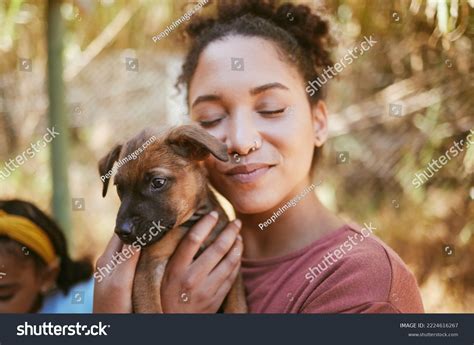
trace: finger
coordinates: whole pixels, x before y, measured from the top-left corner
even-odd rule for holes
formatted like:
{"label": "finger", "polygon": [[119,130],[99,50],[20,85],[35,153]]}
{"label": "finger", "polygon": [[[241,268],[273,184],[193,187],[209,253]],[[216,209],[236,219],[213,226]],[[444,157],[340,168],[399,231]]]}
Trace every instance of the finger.
{"label": "finger", "polygon": [[240,235],[235,242],[232,248],[225,257],[211,273],[209,276],[208,281],[209,286],[214,286],[219,287],[235,272],[235,268],[240,265],[243,248],[243,244]]}
{"label": "finger", "polygon": [[218,213],[214,211],[204,217],[192,227],[188,234],[186,234],[178,246],[175,252],[172,256],[169,264],[182,267],[189,265],[200,248],[202,244],[218,221]]}
{"label": "finger", "polygon": [[117,263],[116,269],[114,271],[118,276],[121,280],[125,281],[131,285],[133,283],[133,279],[140,254],[140,251],[135,248],[131,245],[125,245],[120,253],[116,259]]}
{"label": "finger", "polygon": [[241,228],[241,221],[237,219],[229,224],[227,226],[218,236],[214,242],[200,255],[192,265],[192,270],[200,271],[208,275],[218,264],[227,254],[234,244]]}
{"label": "finger", "polygon": [[[139,258],[140,251],[130,245],[125,245],[120,252],[116,251],[112,254],[103,257],[102,259],[111,258],[109,262],[101,259],[98,263],[97,268],[94,274],[95,282],[94,291],[94,312],[121,313],[128,313],[132,311],[132,302],[131,304],[133,282],[137,263]],[[119,247],[113,247],[114,250]]]}
{"label": "finger", "polygon": [[240,262],[239,262],[232,272],[225,281],[224,281],[215,294],[215,300],[220,302],[219,303],[219,304],[215,306],[214,305],[215,309],[218,309],[222,304],[225,298],[228,294],[232,287],[240,271],[240,266],[241,268]]}
{"label": "finger", "polygon": [[98,260],[96,264],[96,266],[104,266],[104,265],[112,260],[114,254],[122,249],[123,245],[123,243],[115,233],[114,233],[108,243],[103,254],[102,255]]}
{"label": "finger", "polygon": [[[96,267],[96,271],[94,275],[99,283],[104,279],[109,280],[114,276],[121,281],[121,285],[125,287],[131,286],[140,254],[140,251],[131,245],[124,245],[121,243],[122,247],[118,251],[116,250],[113,254],[103,255],[98,261]],[[113,248],[117,250],[117,247]]]}
{"label": "finger", "polygon": [[207,282],[203,283],[206,286],[212,287],[212,292],[217,291],[218,286],[227,278],[234,268],[240,261],[243,247],[242,241],[239,235],[230,251],[229,250],[225,257],[217,267],[213,267],[209,270],[204,263],[193,263],[186,276],[186,277],[182,283],[184,288],[190,289],[198,284],[207,278]]}

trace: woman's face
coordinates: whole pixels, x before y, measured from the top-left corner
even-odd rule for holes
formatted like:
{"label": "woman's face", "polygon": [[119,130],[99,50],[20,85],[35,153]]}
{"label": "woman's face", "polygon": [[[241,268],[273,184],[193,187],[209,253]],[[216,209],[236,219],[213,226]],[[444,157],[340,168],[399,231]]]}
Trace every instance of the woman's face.
{"label": "woman's face", "polygon": [[50,291],[55,285],[59,272],[59,259],[47,266],[45,265],[38,266],[28,250],[24,252],[22,249],[27,249],[18,243],[10,240],[0,242],[0,272],[5,274],[0,274],[0,313],[29,313],[36,312],[39,307],[40,296],[45,292]]}
{"label": "woman's face", "polygon": [[42,284],[38,270],[33,260],[26,257],[22,258],[17,255],[5,250],[0,250],[0,272],[6,273],[0,277],[0,313],[24,313],[33,312],[35,305],[39,298]]}
{"label": "woman's face", "polygon": [[[315,131],[320,130],[320,123],[315,119],[304,89],[304,81],[296,69],[284,60],[271,41],[255,37],[232,36],[212,43],[201,53],[195,73],[191,81],[189,90],[190,118],[227,145],[232,160],[225,163],[210,157],[206,161],[212,185],[231,202],[239,213],[248,214],[264,212],[270,210],[295,193],[299,193],[309,181],[309,173],[315,145]],[[257,150],[251,150],[257,144]]]}

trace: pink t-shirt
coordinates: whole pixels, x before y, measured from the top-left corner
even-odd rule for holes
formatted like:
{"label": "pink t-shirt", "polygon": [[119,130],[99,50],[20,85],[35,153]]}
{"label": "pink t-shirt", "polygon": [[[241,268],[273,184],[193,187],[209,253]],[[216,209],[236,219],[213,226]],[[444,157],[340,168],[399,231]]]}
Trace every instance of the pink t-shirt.
{"label": "pink t-shirt", "polygon": [[420,293],[414,276],[396,253],[370,232],[370,224],[363,228],[352,225],[347,225],[326,235],[304,248],[285,256],[260,260],[242,259],[242,271],[250,313],[423,313],[424,311]]}

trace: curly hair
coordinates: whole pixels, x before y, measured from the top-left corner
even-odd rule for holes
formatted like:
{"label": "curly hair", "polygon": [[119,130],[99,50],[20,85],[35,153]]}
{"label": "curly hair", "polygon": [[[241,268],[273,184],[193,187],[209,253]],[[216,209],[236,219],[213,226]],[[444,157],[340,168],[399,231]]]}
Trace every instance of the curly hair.
{"label": "curly hair", "polygon": [[[239,35],[253,37],[261,37],[269,40],[276,44],[281,56],[297,68],[304,80],[313,80],[325,68],[333,64],[330,55],[330,48],[334,42],[329,31],[329,23],[319,15],[312,12],[309,6],[286,3],[280,5],[274,0],[242,0],[238,1],[217,1],[217,15],[213,17],[193,16],[185,29],[185,34],[191,42],[191,46],[182,66],[182,72],[178,79],[176,86],[184,85],[187,93],[201,53],[210,43],[232,35]],[[309,102],[313,104],[325,97],[325,88],[321,87],[312,97],[308,96]]]}
{"label": "curly hair", "polygon": [[[93,268],[91,263],[87,259],[76,261],[72,260],[68,252],[65,236],[57,224],[48,216],[34,205],[28,202],[20,200],[0,200],[0,209],[9,214],[25,217],[44,230],[50,239],[54,247],[56,253],[60,259],[60,271],[56,282],[58,288],[66,294],[68,293],[71,287],[80,282],[89,279],[92,275]],[[3,249],[12,252],[21,253],[23,258],[25,258],[21,250],[22,246],[16,242],[6,237],[2,236],[0,242],[4,244]],[[41,258],[31,250],[28,257],[35,261],[36,267],[43,267],[45,264]]]}
{"label": "curly hair", "polygon": [[[196,69],[200,54],[211,43],[229,36],[236,35],[251,37],[259,37],[269,40],[274,43],[283,60],[296,67],[304,81],[315,80],[325,68],[333,65],[330,53],[335,41],[330,33],[329,22],[320,15],[311,11],[310,7],[301,4],[297,5],[289,3],[280,4],[275,0],[230,0],[217,2],[217,15],[208,17],[200,16],[193,16],[185,29],[185,34],[191,42],[190,48],[182,66],[182,71],[175,86],[178,90],[184,85],[187,98],[191,81]],[[324,85],[312,94],[307,93],[307,99],[312,106],[326,96],[326,89]],[[321,156],[321,148],[315,148],[310,172],[312,176]]]}

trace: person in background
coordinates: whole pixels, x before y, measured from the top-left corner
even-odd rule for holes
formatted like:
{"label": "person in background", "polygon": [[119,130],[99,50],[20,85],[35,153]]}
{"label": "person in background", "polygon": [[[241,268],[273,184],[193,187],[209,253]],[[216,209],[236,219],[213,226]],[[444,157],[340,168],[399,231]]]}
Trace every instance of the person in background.
{"label": "person in background", "polygon": [[91,263],[87,260],[73,261],[69,255],[65,237],[58,225],[48,216],[31,203],[19,200],[0,201],[0,313],[92,313],[93,284]]}

